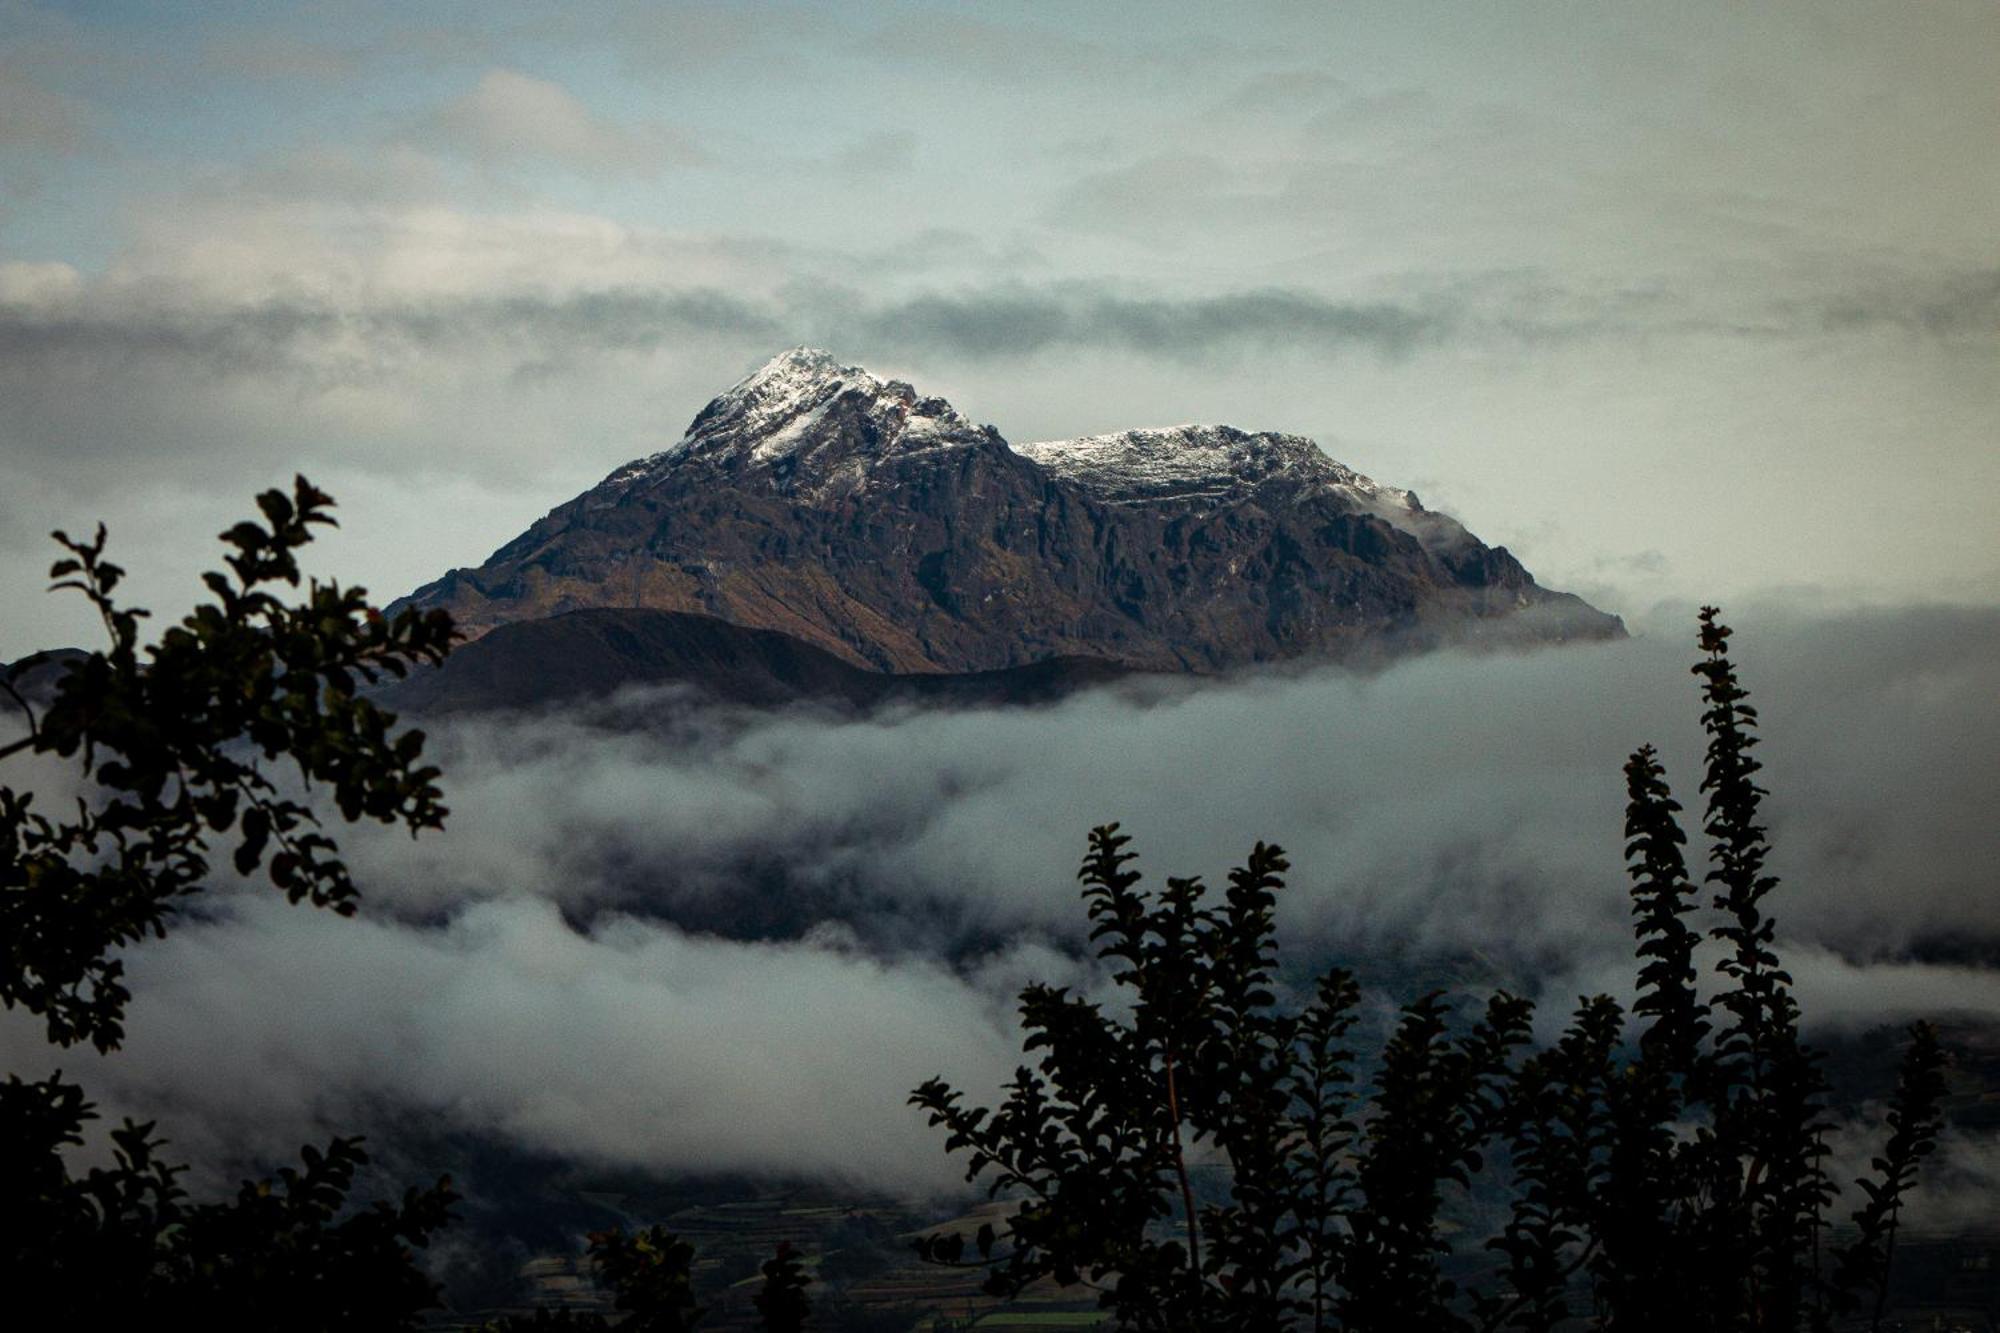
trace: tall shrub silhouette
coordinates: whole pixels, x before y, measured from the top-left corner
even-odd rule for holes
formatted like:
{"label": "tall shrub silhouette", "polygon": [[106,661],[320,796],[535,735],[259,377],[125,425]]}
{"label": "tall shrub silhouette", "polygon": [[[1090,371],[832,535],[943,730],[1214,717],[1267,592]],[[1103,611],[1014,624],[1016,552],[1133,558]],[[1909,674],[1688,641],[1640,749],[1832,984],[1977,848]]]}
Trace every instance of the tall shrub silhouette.
{"label": "tall shrub silhouette", "polygon": [[[110,645],[71,663],[42,707],[0,672],[0,688],[27,734],[0,746],[0,760],[29,752],[74,762],[85,796],[73,811],[44,815],[33,795],[0,786],[0,1002],[40,1018],[52,1045],[117,1049],[129,1000],[118,950],[167,933],[223,854],[244,877],[261,873],[289,899],[351,915],[359,896],[333,841],[294,785],[322,787],[344,820],[374,819],[418,832],[439,827],[446,813],[419,731],[403,730],[360,692],[363,684],[444,658],[454,634],[443,612],[385,617],[359,589],[312,581],[297,602],[282,594],[301,583],[297,554],[331,518],[331,499],[299,477],[290,494],[269,490],[256,499],[262,517],[224,532],[226,571],[203,576],[213,598],[143,647],[140,612],[115,600],[123,570],[105,558],[105,530],[82,542],[56,533],[67,554],[51,569],[58,588],[82,592],[101,615]],[[0,1285],[53,1326],[119,1328],[181,1323],[212,1329],[379,1330],[415,1327],[438,1293],[413,1256],[448,1221],[455,1196],[447,1179],[391,1202],[357,1207],[348,1196],[365,1155],[353,1137],[302,1150],[300,1164],[217,1203],[189,1199],[151,1124],[126,1123],[110,1133],[110,1163],[76,1172],[68,1158],[96,1113],[80,1088],[59,1073],[30,1083],[12,1074],[0,1088]],[[690,1290],[691,1248],[659,1228],[593,1237],[592,1262],[617,1295],[618,1319],[543,1313],[509,1326],[687,1330],[701,1317]],[[803,1310],[802,1274],[787,1270],[785,1310]]]}
{"label": "tall shrub silhouette", "polygon": [[[370,818],[421,832],[444,818],[435,769],[421,765],[422,733],[391,734],[394,718],[361,696],[360,685],[443,657],[453,633],[440,613],[383,618],[360,589],[313,581],[297,603],[278,595],[301,582],[296,554],[331,517],[329,498],[300,477],[289,494],[272,490],[257,498],[262,517],[224,532],[226,571],[203,576],[212,598],[143,648],[139,612],[115,601],[123,570],[105,558],[104,528],[87,541],[56,534],[68,554],[51,568],[58,588],[80,591],[100,613],[110,644],[71,665],[42,709],[5,684],[28,734],[0,748],[0,759],[26,751],[74,761],[86,796],[60,817],[42,813],[31,795],[0,786],[0,1002],[40,1018],[52,1045],[117,1049],[130,996],[117,951],[168,931],[186,899],[203,891],[218,854],[244,876],[261,873],[292,900],[351,914],[357,890],[309,802],[288,793],[287,781],[326,788],[344,820]],[[111,1134],[112,1162],[76,1174],[65,1157],[95,1114],[80,1088],[59,1073],[31,1083],[9,1075],[0,1106],[0,1286],[36,1294],[47,1316],[88,1328],[185,1319],[201,1327],[409,1328],[437,1290],[412,1263],[412,1252],[448,1220],[450,1184],[410,1190],[400,1202],[355,1210],[346,1196],[365,1155],[353,1138],[303,1150],[301,1167],[244,1187],[232,1201],[197,1205],[186,1196],[151,1124],[126,1123]]]}
{"label": "tall shrub silhouette", "polygon": [[[1631,1013],[1607,995],[1584,999],[1553,1047],[1533,1047],[1528,1001],[1500,992],[1468,1018],[1434,992],[1405,1004],[1383,1048],[1365,1066],[1349,1043],[1360,992],[1347,971],[1330,971],[1296,1012],[1277,1002],[1274,907],[1287,864],[1280,849],[1259,843],[1217,903],[1199,879],[1172,879],[1149,895],[1116,824],[1094,829],[1079,877],[1097,949],[1130,1004],[1127,1018],[1054,986],[1031,985],[1020,996],[1027,1054],[997,1107],[976,1107],[938,1078],[911,1096],[967,1161],[967,1178],[1018,1201],[1001,1226],[925,1238],[918,1250],[935,1263],[986,1267],[988,1291],[1007,1296],[1040,1279],[1093,1285],[1120,1328],[1136,1330],[1545,1330],[1582,1316],[1595,1328],[1625,1330],[1818,1330],[1859,1311],[1880,1324],[1899,1211],[1940,1131],[1941,1051],[1928,1026],[1914,1028],[1888,1118],[1889,1140],[1864,1181],[1851,1244],[1830,1251],[1825,1087],[1776,948],[1753,709],[1728,656],[1729,630],[1708,607],[1699,619],[1708,900],[1717,957],[1709,995],[1697,985],[1702,896],[1686,865],[1680,813],[1653,748],[1641,747],[1626,764],[1626,848],[1638,969]],[[1504,1200],[1505,1220],[1477,1235],[1447,1217],[1475,1186]],[[1195,1159],[1224,1165],[1227,1188],[1197,1197]],[[1479,1273],[1468,1291],[1450,1274]]]}

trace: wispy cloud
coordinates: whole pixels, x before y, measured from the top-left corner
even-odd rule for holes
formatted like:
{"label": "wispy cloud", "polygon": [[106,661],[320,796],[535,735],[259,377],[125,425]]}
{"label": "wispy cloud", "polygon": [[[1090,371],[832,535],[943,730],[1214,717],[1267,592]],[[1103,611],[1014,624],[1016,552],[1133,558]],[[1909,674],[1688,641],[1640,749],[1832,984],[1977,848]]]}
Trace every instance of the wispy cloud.
{"label": "wispy cloud", "polygon": [[622,124],[597,114],[561,85],[505,67],[486,70],[472,90],[441,107],[421,129],[435,142],[489,164],[549,166],[587,174],[652,176],[667,168],[700,165],[710,158],[685,132],[656,122]]}
{"label": "wispy cloud", "polygon": [[130,366],[150,362],[223,377],[277,375],[324,383],[411,370],[409,357],[512,348],[522,365],[548,367],[596,353],[651,349],[689,338],[720,338],[751,353],[798,341],[820,342],[858,355],[937,356],[946,360],[1027,357],[1079,348],[1196,363],[1270,348],[1402,357],[1426,346],[1657,339],[1676,336],[1823,337],[1885,326],[1944,340],[2000,335],[2000,275],[1982,273],[1894,289],[1779,303],[1744,321],[1703,313],[1649,294],[1570,294],[1516,274],[1447,282],[1396,297],[1343,298],[1301,288],[1273,287],[1194,296],[1076,283],[970,285],[888,296],[832,282],[794,281],[767,293],[634,283],[556,290],[526,286],[480,293],[371,291],[347,296],[270,295],[242,301],[149,284],[104,289],[49,277],[67,266],[16,264],[0,270],[0,344],[17,374],[52,363]]}
{"label": "wispy cloud", "polygon": [[1898,282],[1875,282],[1823,301],[1816,312],[1819,323],[1831,333],[1889,327],[1926,337],[1944,339],[2000,338],[2000,268],[1938,275],[1913,276]]}
{"label": "wispy cloud", "polygon": [[928,294],[854,311],[846,321],[866,344],[886,345],[906,354],[935,346],[962,356],[1021,356],[1068,348],[1115,348],[1144,355],[1196,361],[1245,349],[1306,345],[1322,351],[1364,351],[1398,356],[1425,342],[1439,341],[1456,330],[1453,312],[1410,304],[1332,299],[1310,292],[1274,288],[1203,297],[1129,295],[1067,288],[1008,288]]}

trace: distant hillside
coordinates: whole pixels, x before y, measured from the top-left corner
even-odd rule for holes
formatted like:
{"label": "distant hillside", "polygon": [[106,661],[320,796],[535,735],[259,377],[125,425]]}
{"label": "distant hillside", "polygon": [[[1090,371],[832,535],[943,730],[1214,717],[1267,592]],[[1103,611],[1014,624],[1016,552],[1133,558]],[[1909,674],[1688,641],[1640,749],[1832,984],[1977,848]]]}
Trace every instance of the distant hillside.
{"label": "distant hillside", "polygon": [[518,708],[606,696],[625,686],[687,684],[711,700],[764,707],[802,700],[868,707],[905,699],[920,703],[1027,704],[1051,701],[1073,691],[1131,674],[1118,664],[1092,659],[1056,659],[991,672],[952,674],[898,674],[867,671],[814,646],[775,631],[745,628],[701,614],[647,610],[591,609],[502,626],[458,650],[438,669],[426,671],[381,692],[382,702],[396,710],[425,715]]}

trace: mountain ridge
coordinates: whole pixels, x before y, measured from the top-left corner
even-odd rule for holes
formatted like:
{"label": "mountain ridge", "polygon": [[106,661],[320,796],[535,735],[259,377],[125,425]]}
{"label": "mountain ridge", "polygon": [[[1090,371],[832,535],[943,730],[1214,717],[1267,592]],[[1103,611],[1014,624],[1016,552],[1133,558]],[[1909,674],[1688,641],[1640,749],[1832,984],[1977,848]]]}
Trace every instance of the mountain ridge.
{"label": "mountain ridge", "polygon": [[943,400],[810,348],[795,348],[773,358],[705,406],[676,444],[626,465],[537,522],[476,569],[456,569],[396,604],[449,609],[474,638],[501,624],[597,606],[682,611],[785,633],[871,671],[960,673],[1003,669],[1050,657],[1106,658],[1133,669],[1203,672],[1300,657],[1348,657],[1386,634],[1415,647],[1478,634],[1478,624],[1536,609],[1543,639],[1619,637],[1623,625],[1570,595],[1541,588],[1504,547],[1486,547],[1455,521],[1332,460],[1306,437],[1199,425],[1014,445]]}

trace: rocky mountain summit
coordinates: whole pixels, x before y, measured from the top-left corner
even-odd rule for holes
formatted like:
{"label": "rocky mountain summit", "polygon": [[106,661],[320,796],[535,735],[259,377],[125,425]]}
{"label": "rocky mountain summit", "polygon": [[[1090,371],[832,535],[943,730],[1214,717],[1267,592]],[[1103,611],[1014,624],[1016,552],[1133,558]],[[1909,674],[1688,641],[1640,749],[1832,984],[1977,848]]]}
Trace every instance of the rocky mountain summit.
{"label": "rocky mountain summit", "polygon": [[781,354],[703,408],[679,443],[627,466],[542,519],[475,570],[456,569],[403,603],[448,609],[470,633],[592,607],[689,612],[792,636],[863,669],[894,673],[986,672],[1054,658],[1096,658],[1143,670],[1216,671],[1253,663],[1470,640],[1605,638],[1623,634],[1622,624],[1570,595],[1542,589],[1505,549],[1489,547],[1407,491],[1380,485],[1330,459],[1307,438],[1198,425],[1015,446],[938,398],[803,347]]}

